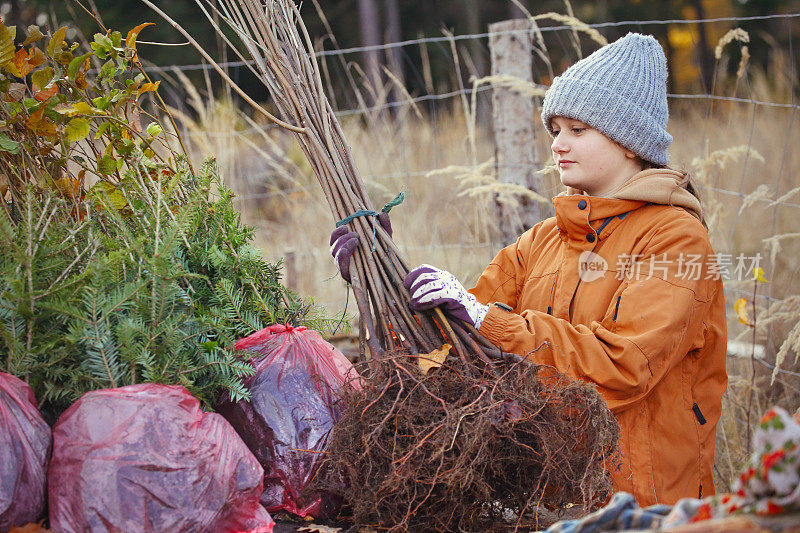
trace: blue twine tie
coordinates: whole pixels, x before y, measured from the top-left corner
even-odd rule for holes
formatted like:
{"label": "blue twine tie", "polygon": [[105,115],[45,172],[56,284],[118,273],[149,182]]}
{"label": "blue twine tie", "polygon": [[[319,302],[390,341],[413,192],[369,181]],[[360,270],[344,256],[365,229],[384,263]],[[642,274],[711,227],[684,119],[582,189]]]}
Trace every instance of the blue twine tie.
{"label": "blue twine tie", "polygon": [[[376,223],[379,213],[375,211],[361,209],[339,221],[335,225],[336,228],[340,227],[348,223],[354,219],[361,216],[368,216],[373,217],[371,221],[373,230],[372,247],[371,251],[374,252],[376,244]],[[394,207],[402,203],[405,197],[404,192],[400,192],[395,198],[385,204],[381,210],[382,213],[387,213]]]}

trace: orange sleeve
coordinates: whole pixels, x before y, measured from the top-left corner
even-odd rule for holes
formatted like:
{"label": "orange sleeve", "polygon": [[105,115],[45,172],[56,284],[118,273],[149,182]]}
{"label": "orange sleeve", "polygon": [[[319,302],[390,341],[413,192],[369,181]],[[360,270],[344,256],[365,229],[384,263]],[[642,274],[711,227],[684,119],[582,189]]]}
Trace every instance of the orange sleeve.
{"label": "orange sleeve", "polygon": [[479,278],[475,287],[467,291],[475,296],[478,301],[485,305],[496,302],[502,302],[515,309],[518,296],[525,280],[527,271],[526,260],[531,248],[537,231],[541,227],[541,222],[521,235],[516,242],[502,249],[495,257]]}
{"label": "orange sleeve", "polygon": [[[491,306],[479,330],[488,340],[504,351],[526,356],[538,363],[552,366],[564,374],[596,384],[612,410],[626,409],[644,398],[663,376],[693,348],[692,344],[703,334],[704,322],[711,316],[724,317],[724,313],[710,313],[717,290],[721,291],[721,280],[705,280],[705,271],[699,280],[676,279],[672,271],[663,279],[659,277],[634,278],[622,283],[603,318],[588,324],[574,324],[538,310],[524,310],[518,314]],[[677,231],[673,228],[656,235],[647,246],[644,256],[682,253],[704,255],[712,253],[707,237],[696,231]],[[513,272],[511,265],[503,264],[500,271]],[[580,305],[579,298],[573,305]]]}

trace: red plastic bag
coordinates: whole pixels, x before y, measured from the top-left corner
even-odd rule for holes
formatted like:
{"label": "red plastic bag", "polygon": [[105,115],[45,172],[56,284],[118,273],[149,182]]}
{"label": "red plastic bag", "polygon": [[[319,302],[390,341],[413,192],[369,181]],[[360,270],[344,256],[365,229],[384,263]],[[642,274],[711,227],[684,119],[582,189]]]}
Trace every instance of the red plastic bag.
{"label": "red plastic bag", "polygon": [[47,479],[46,475],[51,441],[51,429],[38,412],[38,405],[31,389],[26,383],[11,375],[0,372],[0,531],[7,531],[13,526],[18,526],[37,521],[44,512]]}
{"label": "red plastic bag", "polygon": [[303,517],[329,518],[335,514],[340,504],[327,494],[305,494],[304,489],[314,477],[327,445],[329,434],[340,413],[336,405],[336,391],[344,385],[359,386],[357,373],[344,355],[323,339],[318,332],[301,327],[273,325],[238,341],[234,348],[249,351],[257,372],[243,383],[251,392],[250,402],[242,401],[235,404],[225,401],[217,409],[232,424],[264,468],[264,491],[261,501],[270,512],[285,510]]}
{"label": "red plastic bag", "polygon": [[112,531],[227,532],[240,531],[271,532],[275,523],[260,504],[263,470],[236,433],[221,416],[201,411],[198,402],[184,387],[153,384],[141,384],[86,393],[61,416],[53,430],[53,453],[49,471],[50,524],[54,531]]}

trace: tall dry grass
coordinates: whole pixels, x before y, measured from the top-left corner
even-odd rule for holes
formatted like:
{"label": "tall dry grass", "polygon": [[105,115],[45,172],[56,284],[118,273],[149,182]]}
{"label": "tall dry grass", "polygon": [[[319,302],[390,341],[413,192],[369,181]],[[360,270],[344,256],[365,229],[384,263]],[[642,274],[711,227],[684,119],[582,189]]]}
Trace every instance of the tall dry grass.
{"label": "tall dry grass", "polygon": [[[799,345],[790,350],[773,380],[773,368],[787,338],[796,335],[800,346],[800,303],[797,299],[800,250],[800,152],[796,149],[800,127],[794,110],[734,102],[672,99],[669,130],[676,139],[671,150],[672,167],[690,170],[701,189],[712,242],[718,254],[760,254],[769,284],[732,280],[726,283],[729,339],[744,342],[738,357],[728,357],[730,381],[718,430],[717,461],[717,489],[726,491],[748,452],[747,429],[767,407],[776,403],[792,411],[800,406],[800,366],[796,358]],[[390,111],[341,116],[343,127],[376,208],[405,190],[406,202],[391,212],[395,239],[412,263],[430,263],[453,272],[467,287],[474,282],[502,245],[496,223],[493,192],[495,148],[490,123],[490,92],[482,92],[474,101],[455,99],[424,107],[400,106]],[[333,314],[355,315],[355,305],[329,256],[328,239],[335,222],[316,180],[296,144],[286,132],[255,121],[226,101],[218,100],[187,85],[187,108],[175,111],[186,129],[197,160],[214,155],[229,185],[239,194],[239,206],[246,221],[258,228],[257,241],[269,261],[285,259],[287,281],[294,290],[324,306]],[[780,50],[774,50],[768,71],[747,73],[746,64],[735,77],[724,77],[726,55],[722,54],[715,83],[715,94],[775,102],[790,102],[795,79],[787,83]],[[543,173],[541,195],[550,198],[562,190],[555,173]],[[734,310],[734,301],[745,297],[755,328],[742,324]],[[764,356],[752,360],[748,347],[763,346]],[[546,154],[549,142],[540,127],[539,141]],[[372,94],[389,95],[391,86]]]}

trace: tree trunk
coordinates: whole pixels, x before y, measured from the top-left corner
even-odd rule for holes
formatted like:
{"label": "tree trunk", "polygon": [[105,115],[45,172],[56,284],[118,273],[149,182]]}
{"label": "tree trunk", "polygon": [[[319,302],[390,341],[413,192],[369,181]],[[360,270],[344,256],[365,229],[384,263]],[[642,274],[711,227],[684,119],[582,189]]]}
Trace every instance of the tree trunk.
{"label": "tree trunk", "polygon": [[[699,35],[699,40],[697,44],[700,53],[698,53],[701,73],[705,89],[707,93],[712,91],[714,60],[709,49],[705,23],[698,23]],[[705,15],[702,0],[692,0],[691,3],[695,10],[697,19],[704,19]]]}
{"label": "tree trunk", "polygon": [[[480,8],[481,2],[478,0],[464,0],[465,7],[466,11],[465,16],[467,24],[467,33],[472,34],[483,33],[482,20]],[[478,77],[484,77],[486,70],[486,61],[480,40],[476,39],[470,39],[469,44],[470,55]]]}
{"label": "tree trunk", "polygon": [[[359,17],[361,29],[362,46],[376,46],[380,44],[380,18],[376,0],[359,0],[358,4],[359,8]],[[381,76],[381,55],[379,50],[369,50],[364,52],[365,68],[368,83],[372,86],[372,92],[375,94],[379,93],[382,85]]]}
{"label": "tree trunk", "polygon": [[[396,43],[402,40],[401,20],[399,8],[398,4],[398,0],[385,0],[384,4],[387,27],[385,43]],[[405,84],[402,60],[402,50],[399,48],[391,48],[386,50],[386,60],[392,73],[397,77],[401,84]],[[402,95],[397,88],[395,91],[395,100],[402,99]]]}

